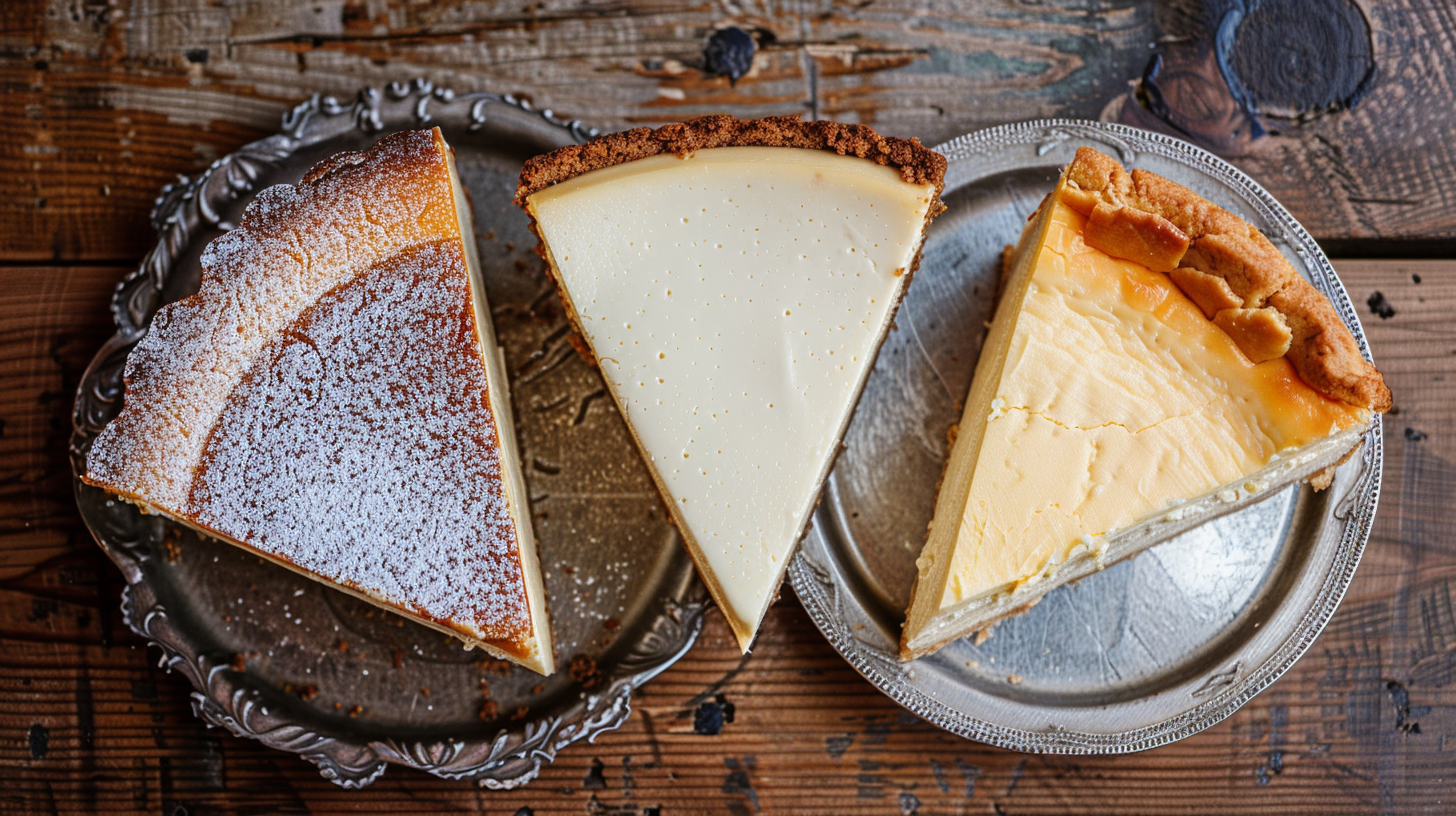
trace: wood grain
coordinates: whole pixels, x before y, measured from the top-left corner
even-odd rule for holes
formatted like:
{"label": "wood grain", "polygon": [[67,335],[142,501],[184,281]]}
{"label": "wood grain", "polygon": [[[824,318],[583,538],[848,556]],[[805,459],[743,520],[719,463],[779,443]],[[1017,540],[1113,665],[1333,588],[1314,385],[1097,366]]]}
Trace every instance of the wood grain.
{"label": "wood grain", "polygon": [[[948,735],[908,714],[864,682],[824,642],[790,592],[771,610],[754,655],[743,660],[725,623],[714,613],[698,646],[634,698],[634,715],[623,729],[568,749],[523,791],[492,792],[395,768],[365,793],[341,791],[301,760],[203,727],[190,713],[187,682],[154,668],[147,646],[118,621],[120,576],[89,539],[66,498],[65,409],[82,363],[107,332],[106,297],[120,269],[73,267],[0,269],[0,379],[6,434],[0,441],[0,470],[9,476],[3,519],[29,518],[31,525],[0,537],[0,704],[0,811],[20,813],[298,813],[355,810],[384,813],[467,812],[497,814],[874,813],[1404,813],[1449,811],[1448,781],[1456,770],[1456,625],[1451,593],[1456,577],[1456,439],[1455,336],[1448,313],[1456,299],[1456,261],[1355,261],[1335,264],[1357,304],[1379,291],[1395,313],[1386,319],[1361,311],[1373,351],[1395,394],[1398,410],[1386,419],[1386,466],[1381,510],[1363,563],[1338,614],[1310,652],[1289,673],[1226,722],[1180,743],[1138,755],[1100,758],[1036,757],[1001,751]],[[715,737],[694,732],[692,715],[704,704],[732,706],[732,718]]]}
{"label": "wood grain", "polygon": [[[1419,0],[1362,1],[1355,18],[1368,21],[1376,71],[1371,85],[1349,111],[1263,115],[1267,136],[1252,138],[1211,58],[1212,21],[1232,6],[1225,0],[1069,0],[1032,4],[1008,0],[928,6],[915,0],[702,3],[688,6],[651,0],[612,0],[577,8],[565,2],[278,0],[223,5],[209,0],[10,1],[0,10],[0,245],[11,260],[76,262],[138,259],[151,240],[145,220],[159,186],[275,129],[285,108],[314,92],[350,95],[360,86],[422,75],[460,90],[514,91],[561,113],[609,128],[658,123],[714,111],[750,116],[784,112],[870,123],[886,132],[934,143],[980,127],[1044,116],[1098,117],[1168,130],[1138,99],[1139,80],[1153,53],[1167,57],[1161,85],[1186,135],[1222,153],[1270,188],[1319,238],[1456,238],[1456,71],[1456,22],[1441,3]],[[704,75],[702,49],[712,29],[729,23],[753,32],[760,45],[751,72],[736,83]]]}

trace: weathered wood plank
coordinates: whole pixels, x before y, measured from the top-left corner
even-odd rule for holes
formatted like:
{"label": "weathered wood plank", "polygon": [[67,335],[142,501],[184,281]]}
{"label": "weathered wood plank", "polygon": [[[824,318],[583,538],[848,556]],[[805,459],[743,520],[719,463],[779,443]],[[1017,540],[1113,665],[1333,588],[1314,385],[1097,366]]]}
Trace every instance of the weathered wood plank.
{"label": "weathered wood plank", "polygon": [[[1380,292],[1395,314],[1384,320],[1361,306],[1371,345],[1394,390],[1399,410],[1387,419],[1384,497],[1367,556],[1340,611],[1314,648],[1293,670],[1228,721],[1188,740],[1140,755],[1096,758],[1027,757],[961,740],[918,720],[875,691],[831,650],[789,593],[771,610],[755,653],[743,661],[722,618],[714,614],[698,647],[639,693],[628,725],[590,745],[573,746],[524,790],[494,793],[396,768],[364,794],[336,789],[301,760],[202,727],[190,714],[186,681],[155,669],[143,643],[118,622],[120,576],[89,541],[58,483],[67,486],[64,436],[54,430],[83,361],[106,333],[105,298],[120,269],[0,269],[10,286],[0,298],[0,368],[7,433],[0,441],[0,468],[47,508],[33,519],[56,543],[43,563],[21,536],[0,536],[0,557],[13,558],[0,587],[0,808],[8,812],[318,812],[365,808],[373,812],[428,812],[664,814],[708,812],[933,813],[1278,813],[1318,808],[1329,813],[1441,811],[1456,761],[1446,747],[1456,736],[1456,634],[1450,586],[1456,579],[1456,531],[1448,509],[1456,498],[1456,402],[1448,396],[1456,374],[1456,334],[1448,315],[1456,296],[1456,262],[1353,261],[1336,264],[1357,304]],[[704,704],[733,706],[733,718],[717,736],[695,733],[693,713]],[[1403,729],[1395,724],[1400,701],[1408,706]],[[47,389],[68,394],[46,402],[36,397]]]}
{"label": "weathered wood plank", "polygon": [[[1436,5],[1416,0],[1379,0],[1353,18],[1368,27],[1376,73],[1351,110],[1308,112],[1278,108],[1251,118],[1233,100],[1213,56],[1211,23],[1234,6],[1223,0],[1184,0],[1167,7],[1147,0],[1066,0],[1034,6],[1005,0],[926,7],[910,0],[692,5],[623,0],[579,9],[567,3],[444,2],[423,4],[327,0],[302,4],[278,0],[224,6],[201,0],[120,1],[105,5],[34,1],[7,5],[0,35],[0,87],[7,115],[0,118],[0,251],[11,260],[137,259],[147,248],[146,214],[160,185],[274,129],[286,107],[314,92],[349,94],[362,85],[423,75],[456,88],[521,93],[562,113],[609,128],[658,123],[709,112],[796,113],[862,122],[933,143],[980,127],[1043,116],[1098,117],[1180,132],[1223,153],[1264,183],[1321,239],[1456,237],[1456,63],[1445,57],[1456,45],[1456,23]],[[703,47],[713,27],[730,24],[752,31],[760,44],[751,72],[736,83],[703,74]],[[1154,52],[1167,58],[1155,85],[1170,113],[1159,118],[1140,100],[1138,80]],[[1256,32],[1279,21],[1254,14],[1246,25]],[[1319,53],[1318,43],[1297,43],[1296,54]],[[1251,138],[1255,118],[1268,135]],[[1351,0],[1320,0],[1352,9]]]}
{"label": "weathered wood plank", "polygon": [[70,414],[80,377],[98,347],[114,330],[108,309],[108,299],[123,270],[116,268],[15,268],[0,270],[5,286],[0,291],[0,417],[0,580],[28,572],[44,561],[71,550],[78,539],[67,449],[71,427]]}

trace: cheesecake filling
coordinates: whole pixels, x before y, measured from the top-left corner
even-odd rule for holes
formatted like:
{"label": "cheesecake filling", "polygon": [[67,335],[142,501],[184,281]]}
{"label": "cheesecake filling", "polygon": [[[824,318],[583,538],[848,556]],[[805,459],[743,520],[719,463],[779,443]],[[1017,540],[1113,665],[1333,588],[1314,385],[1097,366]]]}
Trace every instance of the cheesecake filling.
{"label": "cheesecake filling", "polygon": [[821,485],[916,256],[934,187],[903,182],[897,170],[825,151],[766,147],[724,147],[683,155],[661,155],[591,172],[536,193],[527,200],[567,300],[705,578],[745,649],[780,582],[792,549],[806,525]]}
{"label": "cheesecake filling", "polygon": [[[906,645],[911,652],[942,640],[956,628],[950,619],[995,609],[997,615],[1038,596],[1037,585],[1077,562],[1078,577],[1148,545],[1148,535],[1133,549],[1118,534],[1153,518],[1182,522],[1181,505],[1212,497],[1231,503],[1316,462],[1336,458],[1355,444],[1372,415],[1369,410],[1327,397],[1302,381],[1284,357],[1254,364],[1166,275],[1088,247],[1082,238],[1087,219],[1052,195],[1024,238],[960,425],[961,438],[949,466],[928,545],[917,563],[919,578],[906,629]],[[1197,511],[1206,518],[1217,506]]]}

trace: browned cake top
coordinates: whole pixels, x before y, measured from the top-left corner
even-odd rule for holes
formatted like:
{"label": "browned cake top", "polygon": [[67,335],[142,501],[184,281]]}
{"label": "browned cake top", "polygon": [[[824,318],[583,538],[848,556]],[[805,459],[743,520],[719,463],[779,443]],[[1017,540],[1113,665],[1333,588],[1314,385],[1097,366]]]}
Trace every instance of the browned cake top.
{"label": "browned cake top", "polygon": [[1266,236],[1245,221],[1182,186],[1144,170],[1126,171],[1115,159],[1083,146],[1067,169],[1061,200],[1087,217],[1086,244],[1114,256],[1135,261],[1165,273],[1256,362],[1285,355],[1305,382],[1326,395],[1378,411],[1390,410],[1392,397],[1379,372],[1361,355],[1358,344],[1329,301],[1299,274]]}
{"label": "browned cake top", "polygon": [[342,154],[319,165],[297,186],[266,189],[249,205],[238,228],[210,244],[202,257],[203,275],[199,293],[162,309],[127,363],[125,408],[97,439],[88,455],[87,481],[325,578],[519,655],[532,634],[515,531],[503,491],[498,429],[490,408],[469,281],[443,145],[437,134],[426,131],[388,136],[367,153]]}
{"label": "browned cake top", "polygon": [[[526,198],[537,191],[588,172],[660,154],[682,154],[704,149],[737,146],[783,147],[829,151],[871,160],[881,165],[897,168],[905,182],[935,185],[937,200],[944,187],[945,157],[922,146],[918,140],[881,136],[868,126],[821,121],[802,121],[796,116],[777,116],[745,121],[722,113],[654,129],[640,128],[605,135],[583,145],[565,147],[528,160],[522,169],[514,203],[524,208]],[[932,205],[932,215],[941,208]]]}

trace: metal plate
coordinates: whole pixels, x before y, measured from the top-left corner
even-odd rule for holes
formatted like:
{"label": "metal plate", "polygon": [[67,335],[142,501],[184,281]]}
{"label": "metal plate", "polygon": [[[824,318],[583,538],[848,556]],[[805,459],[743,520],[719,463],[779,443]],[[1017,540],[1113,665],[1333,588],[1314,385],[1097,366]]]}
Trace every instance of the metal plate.
{"label": "metal plate", "polygon": [[622,725],[628,716],[630,692],[683,655],[700,631],[707,598],[599,373],[574,353],[556,296],[541,269],[524,214],[510,203],[524,159],[595,134],[507,96],[461,94],[420,81],[362,90],[352,102],[314,96],[284,117],[283,133],[246,146],[199,176],[165,189],[152,216],[161,243],[119,287],[113,307],[119,332],[95,357],[78,391],[72,445],[73,468],[80,473],[89,443],[120,407],[122,365],[158,307],[197,289],[201,248],[232,225],[254,194],[271,184],[296,182],[316,161],[343,150],[359,150],[391,131],[439,124],[455,150],[460,174],[472,198],[481,262],[498,335],[510,367],[515,414],[560,669],[549,679],[463,650],[459,641],[335,591],[223,543],[206,540],[76,482],[77,504],[99,543],[126,575],[123,608],[127,624],[162,648],[162,665],[192,680],[194,710],[204,721],[316,762],[324,776],[348,788],[369,784],[392,762],[504,789],[530,780],[564,745]]}
{"label": "metal plate", "polygon": [[1356,457],[1340,469],[1333,487],[1321,493],[1293,486],[1051,594],[1025,615],[1006,621],[980,647],[966,639],[904,666],[896,660],[900,630],[947,449],[946,431],[958,419],[991,313],[999,257],[1082,144],[1094,146],[1130,166],[1148,169],[1192,188],[1259,227],[1334,304],[1368,356],[1358,318],[1330,264],[1308,233],[1261,187],[1230,165],[1182,141],[1121,126],[1089,122],[1041,121],[980,131],[937,147],[949,159],[944,212],[932,227],[919,271],[896,317],[897,327],[881,350],[811,528],[789,573],[797,593],[826,638],[874,685],[918,716],[960,735],[1016,750],[1055,753],[1117,753],[1146,749],[1185,737],[1222,720],[1284,672],[1312,643],[1342,598],[1367,540],[1378,497],[1382,457],[1379,419]]}

